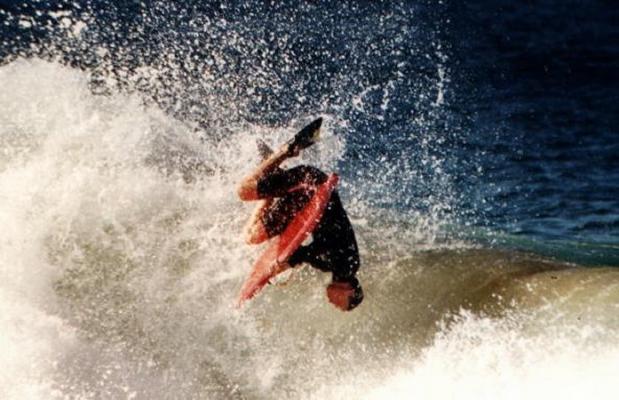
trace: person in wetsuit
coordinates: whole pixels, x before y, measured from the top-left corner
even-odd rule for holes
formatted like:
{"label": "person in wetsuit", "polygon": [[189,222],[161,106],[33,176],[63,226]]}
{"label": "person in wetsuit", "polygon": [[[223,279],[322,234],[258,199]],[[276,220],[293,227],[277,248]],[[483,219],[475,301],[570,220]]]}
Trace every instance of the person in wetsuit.
{"label": "person in wetsuit", "polygon": [[[248,225],[246,239],[249,244],[258,244],[282,233],[290,221],[310,200],[313,190],[327,180],[327,174],[312,166],[302,165],[287,170],[280,168],[281,163],[289,158],[297,156],[302,149],[312,144],[293,140],[268,157],[254,172],[242,180],[237,193],[242,201],[262,200]],[[363,301],[363,291],[356,277],[360,264],[359,254],[354,232],[337,192],[334,189],[321,219],[312,234],[313,240],[308,246],[300,246],[287,262],[292,268],[305,262],[320,270],[332,273],[332,281],[327,288],[327,295],[331,303],[345,311],[352,310]],[[319,118],[303,129],[296,137],[308,137],[315,136],[323,120]]]}

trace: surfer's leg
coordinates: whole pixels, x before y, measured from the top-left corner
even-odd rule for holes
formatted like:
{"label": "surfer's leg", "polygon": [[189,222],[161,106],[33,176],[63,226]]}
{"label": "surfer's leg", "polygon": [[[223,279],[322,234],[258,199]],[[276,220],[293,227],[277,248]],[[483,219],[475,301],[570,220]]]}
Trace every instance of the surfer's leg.
{"label": "surfer's leg", "polygon": [[260,198],[267,199],[256,208],[245,229],[245,239],[248,244],[259,244],[272,237],[279,235],[285,228],[294,215],[304,207],[310,197],[307,191],[298,189],[310,189],[325,181],[327,176],[317,168],[308,166],[300,166],[287,170],[277,169],[265,177],[259,180],[257,186],[257,193]]}
{"label": "surfer's leg", "polygon": [[[258,188],[258,184],[261,179],[270,174],[287,158],[299,156],[300,151],[312,145],[316,140],[319,134],[322,122],[322,118],[318,118],[298,132],[292,140],[286,143],[276,152],[269,155],[258,167],[253,173],[243,179],[240,184],[238,190],[238,194],[241,200],[246,201],[257,200],[261,198]],[[268,155],[270,149],[265,149],[263,145],[263,155]]]}
{"label": "surfer's leg", "polygon": [[327,180],[328,176],[318,168],[306,165],[302,165],[286,170],[279,169],[257,180],[256,189],[259,198],[282,197],[291,192],[298,190],[309,190],[323,183]]}
{"label": "surfer's leg", "polygon": [[266,199],[261,201],[259,205],[255,209],[244,230],[245,234],[245,240],[247,244],[259,244],[269,239],[269,234],[263,222],[265,214],[271,205],[272,205],[273,199]]}
{"label": "surfer's leg", "polygon": [[298,191],[279,198],[269,198],[261,201],[255,210],[252,216],[245,227],[245,239],[248,244],[258,244],[263,242],[272,237],[279,235],[286,227],[295,214],[302,209],[310,198],[308,193]]}
{"label": "surfer's leg", "polygon": [[288,144],[283,146],[276,152],[271,155],[259,165],[257,169],[243,179],[240,184],[237,191],[239,198],[244,201],[249,201],[262,199],[270,196],[261,196],[258,190],[258,184],[260,180],[278,170],[279,165],[288,158],[297,155],[291,152]]}

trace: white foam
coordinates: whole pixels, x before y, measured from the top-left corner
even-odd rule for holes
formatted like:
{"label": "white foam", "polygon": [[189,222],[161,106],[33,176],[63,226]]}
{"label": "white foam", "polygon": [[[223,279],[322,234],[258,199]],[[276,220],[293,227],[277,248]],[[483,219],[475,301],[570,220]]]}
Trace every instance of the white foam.
{"label": "white foam", "polygon": [[[235,294],[253,256],[239,234],[250,205],[243,205],[235,198],[234,185],[258,159],[253,140],[240,140],[247,132],[204,144],[191,128],[142,103],[141,99],[132,95],[94,96],[88,91],[88,74],[56,64],[21,60],[0,68],[0,143],[5,151],[0,152],[0,272],[1,339],[3,352],[0,391],[2,398],[100,397],[114,398],[120,394],[148,396],[191,395],[210,390],[217,393],[232,394],[238,385],[268,392],[282,372],[280,356],[261,344],[265,339],[256,334],[251,318],[239,322],[232,308]],[[327,135],[325,140],[332,142],[331,151],[310,155],[325,165],[335,162],[341,147]],[[184,162],[189,159],[206,163],[206,172],[185,171]],[[198,174],[192,184],[185,183],[183,172]]]}
{"label": "white foam", "polygon": [[[464,311],[455,325],[443,329],[419,359],[400,365],[363,398],[372,399],[399,399],[422,398],[445,399],[546,399],[550,398],[573,399],[591,398],[602,399],[615,399],[619,385],[614,377],[619,357],[619,342],[604,325],[596,326],[583,326],[579,324],[545,324],[540,315],[520,316],[513,314],[506,318],[484,318]],[[542,329],[536,333],[531,331],[533,324]]]}
{"label": "white foam", "polygon": [[[36,61],[20,61],[0,68],[1,142],[6,149],[0,171],[0,189],[2,204],[0,211],[0,272],[0,306],[2,310],[1,338],[3,346],[1,392],[11,398],[49,398],[61,387],[69,393],[87,393],[99,383],[99,377],[94,374],[72,390],[65,384],[73,379],[54,367],[60,362],[68,372],[75,372],[78,364],[91,365],[95,372],[107,363],[126,363],[123,357],[107,359],[94,350],[99,345],[83,343],[74,337],[74,326],[63,318],[90,318],[78,308],[92,305],[76,303],[75,313],[66,308],[67,300],[59,301],[55,287],[68,269],[80,271],[82,266],[95,269],[92,275],[85,274],[84,280],[100,279],[95,267],[101,262],[89,255],[93,251],[104,258],[114,256],[113,248],[121,252],[118,261],[110,261],[104,268],[116,268],[118,263],[149,259],[160,246],[156,241],[170,233],[158,225],[195,205],[195,212],[206,215],[209,207],[226,207],[233,198],[220,186],[209,194],[202,186],[191,187],[189,193],[179,178],[168,179],[146,162],[158,137],[165,136],[172,141],[183,136],[183,127],[168,119],[156,109],[145,109],[135,97],[96,97],[89,93],[86,74],[57,65]],[[210,247],[221,238],[222,232],[202,235],[210,229],[219,230],[217,218],[212,218],[203,225],[198,220],[190,221],[175,233],[180,240],[193,239],[196,244]],[[151,294],[148,287],[159,283],[155,279],[140,281],[142,294],[155,297],[161,294],[155,287]],[[148,372],[134,382],[139,388],[152,374]],[[76,345],[85,347],[81,354],[72,354]],[[119,232],[118,236],[107,235],[105,230]],[[220,177],[211,177],[211,183],[216,185]],[[119,282],[120,286],[127,287],[132,282]],[[92,358],[81,359],[90,352]],[[168,247],[178,242],[170,241]]]}
{"label": "white foam", "polygon": [[[544,314],[530,316],[507,312],[507,317],[491,319],[464,313],[458,322],[444,327],[424,351],[419,344],[436,316],[432,306],[441,307],[438,297],[415,299],[413,312],[402,312],[409,300],[393,289],[402,283],[400,272],[389,269],[400,253],[393,248],[427,237],[427,247],[432,249],[435,233],[431,223],[409,226],[382,218],[384,214],[364,214],[364,200],[353,198],[346,204],[352,216],[368,219],[357,231],[366,259],[383,257],[382,264],[363,266],[367,300],[355,313],[340,313],[324,301],[325,274],[303,270],[284,288],[272,287],[241,311],[231,308],[237,291],[257,250],[245,246],[239,233],[251,207],[237,201],[233,186],[259,160],[252,137],[261,136],[272,144],[283,141],[306,117],[281,130],[247,126],[226,138],[200,140],[194,129],[146,104],[136,95],[93,96],[88,89],[88,74],[53,63],[21,60],[0,68],[0,202],[0,399],[86,398],[347,398],[487,398],[544,397],[550,392],[567,397],[591,393],[602,399],[613,389],[618,345],[608,324],[571,324]],[[344,151],[344,141],[328,134],[331,120],[327,115],[324,141],[304,159],[326,168],[333,168]],[[457,277],[427,273],[460,291]],[[185,164],[190,161],[203,161],[205,171],[197,173]],[[421,267],[408,275],[412,286],[425,271]],[[186,184],[185,173],[196,175]]]}

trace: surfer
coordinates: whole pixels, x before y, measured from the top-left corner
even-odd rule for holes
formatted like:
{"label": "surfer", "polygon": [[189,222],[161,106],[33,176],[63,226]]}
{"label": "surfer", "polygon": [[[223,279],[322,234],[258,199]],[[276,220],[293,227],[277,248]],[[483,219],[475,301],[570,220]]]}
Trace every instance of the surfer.
{"label": "surfer", "polygon": [[[300,131],[294,139],[284,144],[278,151],[273,152],[262,142],[259,149],[265,159],[251,174],[243,179],[238,189],[240,200],[247,201],[261,200],[247,226],[246,239],[249,244],[259,244],[282,233],[297,213],[301,211],[309,202],[315,189],[327,180],[327,174],[312,166],[303,165],[288,169],[283,169],[279,166],[287,159],[298,156],[300,151],[312,145],[318,136],[323,118],[318,118]],[[299,247],[285,263],[276,267],[279,272],[306,262],[319,270],[332,273],[332,281],[327,288],[327,295],[330,302],[342,310],[349,311],[359,305],[363,299],[363,291],[356,277],[360,262],[358,250],[354,232],[337,192],[334,190],[331,194],[322,217],[312,233],[313,241],[308,245]]]}

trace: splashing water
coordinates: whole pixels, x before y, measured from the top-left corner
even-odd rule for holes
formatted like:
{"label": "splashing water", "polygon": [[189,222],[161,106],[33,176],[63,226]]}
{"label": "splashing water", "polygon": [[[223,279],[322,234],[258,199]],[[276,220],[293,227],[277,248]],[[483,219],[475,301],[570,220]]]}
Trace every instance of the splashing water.
{"label": "splashing water", "polygon": [[[0,11],[10,29],[21,34],[3,38],[0,87],[0,397],[9,399],[122,398],[268,399],[273,398],[485,398],[546,397],[550,390],[570,399],[593,393],[601,399],[614,392],[609,375],[617,356],[616,309],[619,278],[613,269],[584,270],[522,254],[479,249],[444,230],[460,219],[457,169],[476,165],[454,160],[452,149],[465,139],[448,111],[451,87],[449,56],[426,8],[397,3],[391,6],[282,5],[270,10],[256,2],[226,9],[190,3],[114,6],[111,12],[95,1],[56,9],[19,7]],[[245,245],[239,233],[251,207],[236,200],[235,185],[258,161],[254,138],[276,145],[318,113],[327,119],[323,141],[297,161],[343,172],[341,191],[359,238],[363,264],[360,274],[367,300],[355,313],[341,314],[325,301],[324,289],[329,276],[306,268],[294,274],[286,287],[269,287],[243,310],[233,309],[236,293],[258,251]]]}

